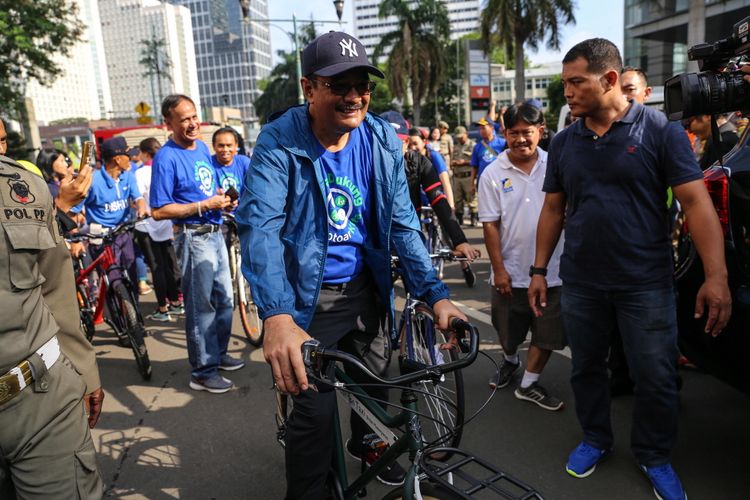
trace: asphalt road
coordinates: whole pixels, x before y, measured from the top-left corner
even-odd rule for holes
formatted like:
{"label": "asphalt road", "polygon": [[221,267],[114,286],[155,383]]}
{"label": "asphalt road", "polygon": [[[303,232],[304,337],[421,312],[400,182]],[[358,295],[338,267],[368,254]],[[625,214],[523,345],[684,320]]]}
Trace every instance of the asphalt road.
{"label": "asphalt road", "polygon": [[[141,381],[129,350],[118,346],[107,326],[99,327],[95,344],[106,396],[103,416],[93,434],[107,497],[133,499],[282,499],[285,487],[282,450],[275,440],[274,403],[270,374],[260,352],[246,344],[237,320],[229,350],[248,361],[246,368],[228,375],[237,387],[225,395],[191,391],[182,320],[172,323],[147,323],[153,335],[146,340],[153,364],[153,380]],[[628,447],[632,397],[618,398],[612,405],[612,419],[616,434],[615,453],[587,479],[573,479],[563,471],[567,454],[581,439],[569,383],[569,359],[564,352],[554,354],[542,377],[543,384],[568,405],[562,412],[549,412],[513,397],[512,386],[497,392],[482,413],[467,426],[461,446],[539,489],[546,499],[654,499],[646,477],[638,470]],[[750,486],[747,452],[750,447],[750,398],[698,370],[682,370],[681,414],[679,439],[672,459],[691,499],[748,499]],[[456,264],[447,267],[446,279],[456,299],[481,331],[484,351],[497,361],[501,355],[489,321],[487,260],[475,264],[479,280],[475,289],[466,288]],[[495,368],[483,357],[464,371],[468,412],[473,413],[490,395],[487,381]],[[378,499],[388,490],[378,484],[368,489],[369,497]],[[145,311],[151,311],[155,299],[152,293],[143,297]],[[473,243],[481,244],[480,229],[466,231]]]}

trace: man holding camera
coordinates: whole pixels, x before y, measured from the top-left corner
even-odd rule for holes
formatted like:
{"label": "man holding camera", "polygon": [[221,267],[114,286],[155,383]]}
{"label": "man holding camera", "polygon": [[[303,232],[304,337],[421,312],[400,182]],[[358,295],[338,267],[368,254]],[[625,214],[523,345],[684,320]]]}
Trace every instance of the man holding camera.
{"label": "man holding camera", "polygon": [[731,309],[721,227],[683,130],[657,111],[624,99],[620,79],[622,61],[617,47],[606,39],[589,39],[574,46],[564,57],[562,77],[564,94],[573,114],[582,118],[555,136],[550,148],[544,188],[546,194],[538,225],[536,251],[528,297],[535,314],[542,315],[547,303],[546,267],[565,224],[565,244],[561,262],[563,322],[572,354],[571,384],[574,391],[577,415],[585,436],[570,455],[565,470],[574,477],[587,477],[611,451],[613,443],[607,363],[611,331],[618,324],[635,387],[631,445],[638,463],[652,484],[658,499],[686,499],[684,489],[669,460],[677,436],[678,404],[676,366],[677,355],[677,327],[666,197],[667,186],[671,186],[685,213],[705,271],[705,281],[697,294],[695,315],[700,318],[707,312],[706,332],[717,336],[729,320]]}
{"label": "man holding camera", "polygon": [[192,389],[216,393],[228,392],[233,385],[231,381],[219,375],[218,370],[232,371],[243,367],[245,362],[227,355],[228,342],[230,337],[233,309],[232,285],[230,276],[227,251],[221,231],[222,211],[237,204],[218,187],[217,178],[208,148],[200,139],[200,124],[194,103],[189,96],[177,94],[167,96],[162,103],[162,116],[173,137],[157,152],[153,162],[150,202],[154,220],[172,219],[176,227],[175,246],[181,269],[188,353],[192,371],[189,385]]}

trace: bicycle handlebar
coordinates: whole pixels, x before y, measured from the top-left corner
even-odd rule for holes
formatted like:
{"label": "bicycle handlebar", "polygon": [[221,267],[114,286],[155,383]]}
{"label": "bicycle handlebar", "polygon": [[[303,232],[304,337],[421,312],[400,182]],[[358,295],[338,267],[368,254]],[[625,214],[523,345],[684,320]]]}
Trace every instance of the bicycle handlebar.
{"label": "bicycle handlebar", "polygon": [[116,226],[105,233],[100,234],[82,233],[68,234],[70,235],[65,236],[65,240],[69,242],[79,242],[92,239],[101,239],[105,242],[110,242],[118,235],[133,228],[137,222],[143,221],[146,217],[129,220]]}
{"label": "bicycle handlebar", "polygon": [[[431,259],[440,259],[448,261],[469,261],[469,259],[465,257],[453,250],[448,248],[439,249],[437,253],[431,253],[427,255]],[[391,255],[391,260],[392,264],[399,264],[400,260],[397,255]]]}
{"label": "bicycle handlebar", "polygon": [[[338,361],[355,367],[363,372],[365,376],[380,384],[392,386],[401,386],[424,380],[437,381],[444,374],[461,369],[473,363],[478,354],[479,340],[478,330],[473,325],[458,318],[452,318],[451,323],[451,330],[457,333],[462,332],[464,337],[468,335],[469,344],[467,356],[444,364],[434,365],[412,371],[393,378],[384,378],[374,373],[358,358],[348,353],[333,349],[327,349],[321,346],[319,341],[313,339],[302,343],[302,353],[303,361],[308,371],[312,371],[320,379],[325,371],[324,366],[329,362],[334,362]],[[464,351],[464,338],[459,341],[459,345]]]}

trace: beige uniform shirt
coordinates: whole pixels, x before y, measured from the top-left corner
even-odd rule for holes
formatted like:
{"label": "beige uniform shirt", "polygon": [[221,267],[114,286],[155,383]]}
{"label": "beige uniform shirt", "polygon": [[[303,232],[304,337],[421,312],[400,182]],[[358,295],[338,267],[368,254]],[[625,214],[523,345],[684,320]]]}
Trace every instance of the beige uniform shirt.
{"label": "beige uniform shirt", "polygon": [[11,159],[0,154],[0,305],[0,375],[29,357],[57,333],[62,351],[81,375],[89,393],[101,386],[94,351],[81,330],[80,321],[71,261],[56,221],[52,198],[44,181]]}
{"label": "beige uniform shirt", "polygon": [[[465,160],[470,162],[475,143],[472,139],[468,139],[464,145],[459,141],[455,141],[453,148],[453,154],[451,161]],[[471,167],[470,163],[467,163],[463,165],[453,165],[454,172],[470,171]]]}

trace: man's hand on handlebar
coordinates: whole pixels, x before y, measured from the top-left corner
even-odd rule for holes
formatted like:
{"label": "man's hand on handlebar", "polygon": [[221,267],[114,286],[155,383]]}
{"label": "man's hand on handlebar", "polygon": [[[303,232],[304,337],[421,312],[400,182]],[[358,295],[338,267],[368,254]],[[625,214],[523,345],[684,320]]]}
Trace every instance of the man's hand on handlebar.
{"label": "man's hand on handlebar", "polygon": [[456,256],[460,257],[464,257],[470,262],[477,258],[481,257],[481,251],[471,246],[468,242],[465,242],[460,244],[455,247],[453,252]]}
{"label": "man's hand on handlebar", "polygon": [[437,320],[438,326],[441,330],[449,330],[450,326],[450,322],[452,318],[458,318],[464,321],[468,320],[466,316],[448,299],[441,299],[432,306]]}
{"label": "man's hand on handlebar", "polygon": [[264,322],[264,334],[263,349],[265,360],[271,365],[274,381],[278,389],[283,393],[299,394],[300,390],[308,390],[308,382],[301,352],[301,347],[303,343],[311,338],[305,331],[298,327],[291,316],[287,314],[281,314],[267,318]]}

